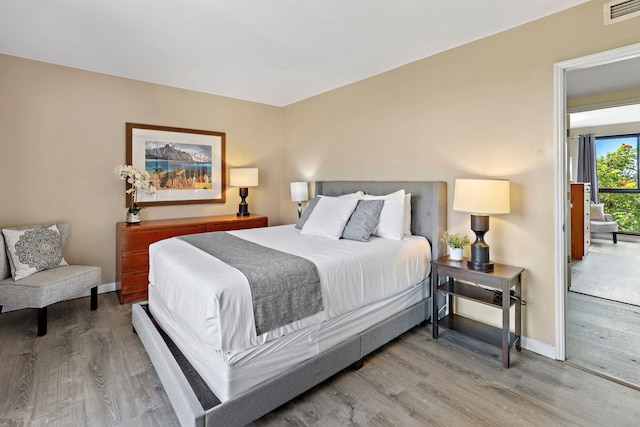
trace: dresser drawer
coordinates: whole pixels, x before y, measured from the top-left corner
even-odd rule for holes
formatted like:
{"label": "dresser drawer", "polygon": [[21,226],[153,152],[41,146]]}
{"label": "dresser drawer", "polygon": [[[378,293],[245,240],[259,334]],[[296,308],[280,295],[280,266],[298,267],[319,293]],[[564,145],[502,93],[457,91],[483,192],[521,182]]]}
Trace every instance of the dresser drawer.
{"label": "dresser drawer", "polygon": [[265,227],[268,225],[266,217],[254,218],[256,219],[244,220],[240,222],[233,222],[211,223],[207,224],[206,229],[207,232],[216,231],[225,231],[256,228]]}
{"label": "dresser drawer", "polygon": [[121,282],[121,289],[125,289],[129,293],[144,291],[146,292],[148,283],[148,271],[141,271],[143,272],[138,272],[122,273]]}
{"label": "dresser drawer", "polygon": [[184,226],[177,228],[171,228],[152,230],[140,230],[136,231],[132,230],[127,230],[122,237],[121,250],[125,252],[139,250],[146,250],[150,244],[167,238],[183,235],[203,232],[206,231],[206,224],[196,224],[194,225]]}
{"label": "dresser drawer", "polygon": [[130,251],[122,253],[122,272],[128,272],[147,271],[149,267],[149,259],[148,250],[141,250],[139,251]]}
{"label": "dresser drawer", "polygon": [[590,238],[590,223],[591,187],[589,183],[571,183],[571,252],[572,258],[578,260],[582,259],[587,252],[591,243]]}

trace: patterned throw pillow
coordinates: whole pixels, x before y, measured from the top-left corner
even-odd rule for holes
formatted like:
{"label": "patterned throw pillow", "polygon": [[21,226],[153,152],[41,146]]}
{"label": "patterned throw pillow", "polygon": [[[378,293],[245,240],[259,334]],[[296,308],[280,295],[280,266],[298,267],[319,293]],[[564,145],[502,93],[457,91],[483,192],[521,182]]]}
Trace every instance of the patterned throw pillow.
{"label": "patterned throw pillow", "polygon": [[56,225],[51,225],[49,228],[39,227],[21,230],[11,229],[4,229],[2,230],[9,258],[12,276],[16,281],[42,270],[64,265],[68,265],[63,257],[61,236]]}

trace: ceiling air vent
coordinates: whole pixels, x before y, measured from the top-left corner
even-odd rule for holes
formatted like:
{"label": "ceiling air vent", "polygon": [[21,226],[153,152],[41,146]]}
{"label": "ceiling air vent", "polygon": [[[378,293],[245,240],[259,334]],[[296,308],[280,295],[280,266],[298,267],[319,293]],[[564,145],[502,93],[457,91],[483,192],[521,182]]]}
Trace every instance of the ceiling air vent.
{"label": "ceiling air vent", "polygon": [[604,4],[604,24],[608,25],[620,22],[632,18],[640,16],[640,0],[616,0]]}

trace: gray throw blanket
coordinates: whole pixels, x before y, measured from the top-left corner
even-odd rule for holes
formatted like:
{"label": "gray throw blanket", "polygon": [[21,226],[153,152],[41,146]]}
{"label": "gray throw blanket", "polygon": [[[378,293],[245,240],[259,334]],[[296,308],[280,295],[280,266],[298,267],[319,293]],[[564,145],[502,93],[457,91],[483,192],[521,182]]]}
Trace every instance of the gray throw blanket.
{"label": "gray throw blanket", "polygon": [[293,322],[323,311],[322,295],[319,275],[315,264],[303,258],[265,247],[224,232],[205,233],[181,236],[179,238],[208,253],[240,271],[247,277],[251,290],[256,332],[257,336]]}

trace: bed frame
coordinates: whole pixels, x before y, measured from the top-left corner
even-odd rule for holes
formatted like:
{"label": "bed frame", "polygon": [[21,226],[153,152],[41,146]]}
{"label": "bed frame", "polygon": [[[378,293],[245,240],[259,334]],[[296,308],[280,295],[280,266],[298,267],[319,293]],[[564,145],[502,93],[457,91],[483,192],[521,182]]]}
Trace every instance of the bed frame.
{"label": "bed frame", "polygon": [[[300,364],[288,371],[258,385],[223,403],[214,395],[162,330],[156,326],[146,307],[147,303],[133,304],[132,309],[133,326],[148,353],[182,426],[226,426],[245,425],[259,418],[349,366],[362,366],[362,360],[368,354],[417,325],[429,319],[431,315],[430,302],[428,298],[322,353]],[[446,254],[446,247],[441,241],[441,237],[446,228],[447,188],[446,182],[384,181],[322,181],[316,183],[316,195],[336,196],[361,190],[368,194],[383,195],[401,189],[412,194],[412,215],[411,228],[413,234],[425,236],[431,243],[433,260]]]}

